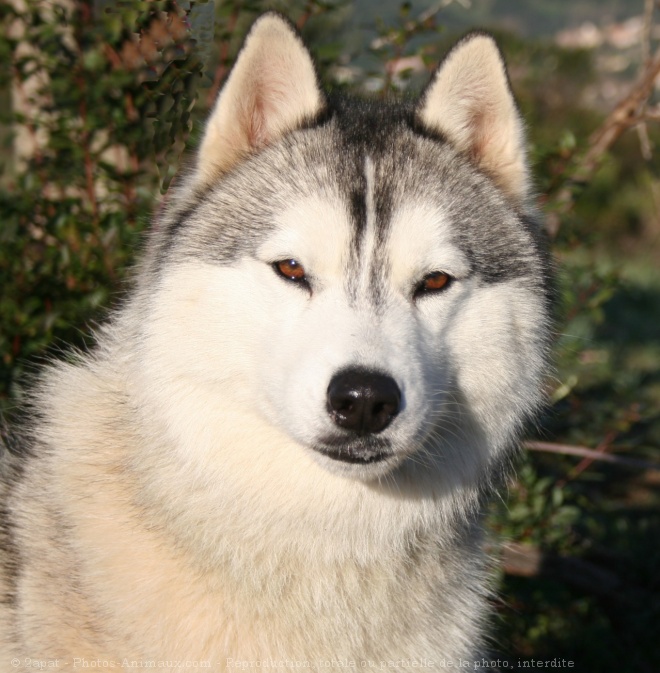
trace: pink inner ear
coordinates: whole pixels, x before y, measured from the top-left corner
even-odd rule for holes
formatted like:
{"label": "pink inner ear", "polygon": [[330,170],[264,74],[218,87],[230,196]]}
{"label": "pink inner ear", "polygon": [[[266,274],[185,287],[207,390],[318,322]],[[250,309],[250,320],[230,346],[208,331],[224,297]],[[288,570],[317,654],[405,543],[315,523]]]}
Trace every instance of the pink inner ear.
{"label": "pink inner ear", "polygon": [[273,135],[285,129],[289,126],[293,126],[297,120],[280,118],[286,106],[287,88],[284,83],[273,81],[266,83],[262,80],[259,87],[248,102],[244,111],[246,141],[249,147],[256,150],[262,149],[272,142]]}
{"label": "pink inner ear", "polygon": [[492,140],[492,133],[487,132],[487,114],[485,111],[476,109],[471,116],[468,125],[471,131],[470,135],[473,139],[470,150],[470,155],[477,163],[481,163],[481,160],[487,151],[488,147]]}
{"label": "pink inner ear", "polygon": [[257,95],[248,103],[248,108],[245,112],[245,130],[247,143],[250,148],[256,149],[260,149],[266,145],[268,141],[265,121],[266,107],[262,101],[261,96]]}

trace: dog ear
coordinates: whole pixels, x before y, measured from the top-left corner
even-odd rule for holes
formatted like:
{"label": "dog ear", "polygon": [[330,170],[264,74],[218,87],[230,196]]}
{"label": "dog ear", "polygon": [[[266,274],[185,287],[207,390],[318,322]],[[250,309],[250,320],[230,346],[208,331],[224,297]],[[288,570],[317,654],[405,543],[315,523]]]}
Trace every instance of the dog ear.
{"label": "dog ear", "polygon": [[325,102],[311,57],[302,41],[288,21],[275,12],[268,12],[256,20],[249,33],[208,120],[198,156],[196,178],[202,184],[207,184],[230,169],[243,158],[275,142],[285,134],[321,112]]}
{"label": "dog ear", "polygon": [[491,176],[502,190],[516,201],[523,202],[529,194],[529,178],[525,148],[524,127],[511,92],[503,58],[493,38],[484,33],[472,33],[463,38],[449,53],[439,67],[422,97],[417,110],[418,121],[430,130],[441,133],[457,148],[472,158],[478,166]]}

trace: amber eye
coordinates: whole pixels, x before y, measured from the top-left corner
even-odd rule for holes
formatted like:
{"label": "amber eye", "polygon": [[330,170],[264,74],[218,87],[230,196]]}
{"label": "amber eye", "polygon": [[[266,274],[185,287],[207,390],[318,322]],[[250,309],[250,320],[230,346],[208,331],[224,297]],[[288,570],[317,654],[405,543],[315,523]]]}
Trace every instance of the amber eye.
{"label": "amber eye", "polygon": [[306,284],[306,273],[304,267],[294,259],[286,259],[288,260],[283,260],[273,263],[273,267],[276,272],[277,273],[284,278],[291,281]]}
{"label": "amber eye", "polygon": [[450,283],[452,279],[447,273],[438,271],[427,275],[416,287],[414,295],[416,297],[426,294],[438,292],[446,288]]}

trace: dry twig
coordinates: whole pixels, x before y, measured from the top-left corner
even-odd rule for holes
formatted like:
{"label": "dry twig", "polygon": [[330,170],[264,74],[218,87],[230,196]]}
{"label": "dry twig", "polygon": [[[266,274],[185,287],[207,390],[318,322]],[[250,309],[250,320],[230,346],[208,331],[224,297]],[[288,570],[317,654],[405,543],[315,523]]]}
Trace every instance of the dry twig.
{"label": "dry twig", "polygon": [[606,462],[636,469],[655,470],[660,471],[660,464],[628,457],[606,453],[600,450],[589,449],[585,447],[556,443],[536,441],[527,441],[524,446],[527,450],[577,456],[595,461]]}

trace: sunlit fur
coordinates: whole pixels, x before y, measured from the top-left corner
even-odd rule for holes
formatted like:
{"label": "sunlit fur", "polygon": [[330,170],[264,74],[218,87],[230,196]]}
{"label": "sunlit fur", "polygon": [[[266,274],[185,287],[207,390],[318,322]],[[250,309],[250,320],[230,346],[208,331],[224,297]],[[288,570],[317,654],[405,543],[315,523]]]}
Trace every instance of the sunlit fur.
{"label": "sunlit fur", "polygon": [[[195,167],[172,196],[154,231],[125,304],[98,333],[95,348],[48,367],[35,390],[30,408],[34,421],[16,435],[25,448],[5,455],[4,600],[0,605],[0,671],[12,657],[63,659],[71,669],[74,659],[210,661],[217,672],[234,660],[294,659],[322,669],[327,660],[472,660],[483,655],[488,587],[478,518],[483,499],[497,483],[524,426],[540,408],[548,335],[547,260],[529,199],[520,120],[507,87],[502,59],[490,38],[478,33],[458,44],[417,106],[329,101],[318,87],[309,55],[289,24],[269,13],[256,23],[213,113]],[[352,365],[377,370],[394,378],[402,394],[402,410],[379,436],[390,451],[384,461],[361,464],[340,463],[316,450],[327,436],[340,434],[325,406],[329,381],[335,373]],[[475,107],[498,105],[487,130],[442,112],[466,87]],[[469,133],[500,139],[517,157],[502,170],[489,153],[492,144],[470,140]],[[290,258],[304,266],[308,286],[300,286],[277,275],[272,264]],[[441,271],[452,279],[441,291],[415,297],[415,289],[428,274]],[[226,131],[239,139],[227,146]],[[258,70],[276,49],[266,71]]]}

